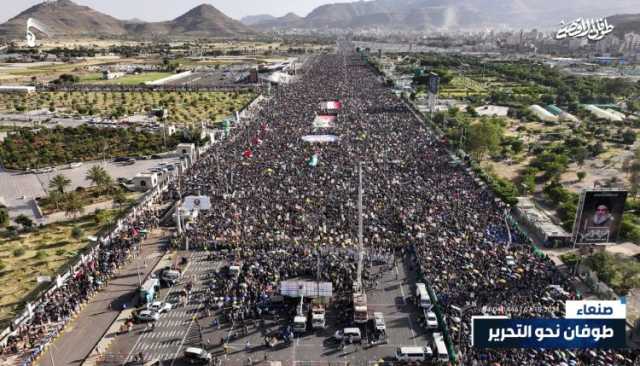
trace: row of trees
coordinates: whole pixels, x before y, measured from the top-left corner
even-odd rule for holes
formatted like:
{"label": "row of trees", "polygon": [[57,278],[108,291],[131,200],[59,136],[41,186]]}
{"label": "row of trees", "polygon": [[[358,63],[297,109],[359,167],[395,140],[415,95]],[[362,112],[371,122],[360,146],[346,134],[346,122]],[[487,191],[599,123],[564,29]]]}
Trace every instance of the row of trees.
{"label": "row of trees", "polygon": [[85,125],[75,128],[66,128],[58,127],[51,129],[42,129],[36,132],[27,128],[21,129],[7,137],[0,145],[0,159],[6,168],[24,170],[30,168],[34,169],[51,166],[67,164],[78,160],[82,161],[99,160],[108,157],[149,155],[171,150],[181,141],[181,135],[165,136],[161,133],[152,133],[144,131],[138,131],[134,128],[103,129]]}

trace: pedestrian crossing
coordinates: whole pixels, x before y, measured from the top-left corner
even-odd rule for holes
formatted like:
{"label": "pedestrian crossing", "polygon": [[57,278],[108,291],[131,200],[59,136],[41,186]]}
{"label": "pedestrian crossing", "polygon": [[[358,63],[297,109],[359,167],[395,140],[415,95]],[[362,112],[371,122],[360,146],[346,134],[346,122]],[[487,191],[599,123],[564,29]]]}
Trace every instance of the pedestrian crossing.
{"label": "pedestrian crossing", "polygon": [[[205,273],[214,269],[213,262],[207,261],[208,255],[205,253],[192,253],[189,265],[183,276],[182,286],[188,281],[193,281],[193,288],[187,304],[183,306],[179,305],[161,316],[159,320],[155,322],[155,329],[141,332],[137,342],[131,350],[131,355],[141,354],[150,354],[162,361],[171,360],[180,352],[183,347],[201,345],[201,331],[198,323],[193,321],[202,305],[202,297],[201,292],[205,288],[200,281],[205,280]],[[178,292],[173,289],[164,301],[178,304]]]}

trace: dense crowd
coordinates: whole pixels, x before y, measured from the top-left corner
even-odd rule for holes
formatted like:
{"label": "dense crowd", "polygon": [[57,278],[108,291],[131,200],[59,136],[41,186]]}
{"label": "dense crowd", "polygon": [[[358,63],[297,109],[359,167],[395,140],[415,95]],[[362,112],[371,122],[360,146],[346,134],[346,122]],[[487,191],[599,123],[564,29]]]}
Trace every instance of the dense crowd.
{"label": "dense crowd", "polygon": [[[520,316],[562,316],[564,300],[578,296],[548,258],[535,252],[528,238],[505,218],[506,206],[487,188],[479,185],[465,167],[452,163],[445,145],[412,115],[412,111],[380,82],[379,77],[355,53],[339,52],[317,57],[308,62],[299,81],[276,89],[255,118],[238,128],[236,138],[217,145],[196,164],[182,186],[183,194],[205,194],[211,196],[214,208],[202,214],[187,232],[191,244],[234,251],[233,261],[243,264],[242,277],[235,283],[221,279],[212,285],[220,296],[231,294],[249,306],[243,313],[255,314],[261,299],[273,291],[279,280],[316,275],[317,254],[321,257],[323,279],[332,281],[339,294],[349,294],[355,275],[355,256],[341,255],[342,251],[353,251],[358,237],[357,205],[358,167],[362,162],[364,181],[364,244],[372,257],[378,253],[392,254],[402,248],[410,248],[429,285],[433,288],[443,308],[452,339],[464,364],[543,365],[631,364],[633,354],[622,351],[555,352],[478,350],[469,347],[471,315],[504,314],[506,304],[521,309]],[[313,130],[312,123],[321,101],[340,99],[343,106],[335,127],[328,130]],[[301,140],[304,135],[328,133],[339,136],[338,143],[312,144]],[[308,163],[315,154],[318,164]]]}
{"label": "dense crowd", "polygon": [[33,315],[24,322],[17,326],[15,334],[8,337],[6,346],[0,348],[0,359],[5,359],[13,355],[20,355],[20,365],[31,365],[44,349],[48,343],[54,339],[70,320],[80,309],[81,304],[89,300],[93,294],[107,284],[121,266],[131,259],[138,249],[140,243],[145,235],[141,231],[158,226],[157,212],[153,209],[149,208],[128,216],[119,232],[104,240],[91,258],[80,264],[64,278],[61,286],[54,288],[44,295],[33,307]]}

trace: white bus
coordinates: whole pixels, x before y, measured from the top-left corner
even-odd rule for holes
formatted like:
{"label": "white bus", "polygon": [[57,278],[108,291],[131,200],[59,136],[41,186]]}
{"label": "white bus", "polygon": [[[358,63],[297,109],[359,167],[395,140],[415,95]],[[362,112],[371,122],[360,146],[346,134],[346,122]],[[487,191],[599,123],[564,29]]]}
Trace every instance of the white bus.
{"label": "white bus", "polygon": [[416,297],[420,306],[420,307],[428,309],[432,307],[432,304],[429,295],[427,291],[426,286],[424,283],[417,283],[416,286]]}
{"label": "white bus", "polygon": [[449,357],[446,345],[443,337],[441,333],[433,333],[434,349],[434,354],[437,360],[441,362],[449,362]]}

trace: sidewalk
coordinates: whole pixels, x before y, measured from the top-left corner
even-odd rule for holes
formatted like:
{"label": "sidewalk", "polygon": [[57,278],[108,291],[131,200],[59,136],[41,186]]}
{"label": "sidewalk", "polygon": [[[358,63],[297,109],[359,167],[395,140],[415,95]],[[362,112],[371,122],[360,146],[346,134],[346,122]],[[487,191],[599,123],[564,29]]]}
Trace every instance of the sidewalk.
{"label": "sidewalk", "polygon": [[[89,356],[80,364],[83,366],[96,366],[104,357],[111,343],[118,335],[121,328],[127,320],[131,318],[135,308],[132,306],[119,313],[117,319],[112,324],[104,335],[91,351]],[[157,262],[152,271],[155,271],[161,268],[172,265],[171,254],[165,255]]]}
{"label": "sidewalk", "polygon": [[[117,275],[109,281],[108,285],[82,306],[80,311],[56,339],[39,358],[35,363],[44,366],[67,365],[80,365],[89,355],[120,314],[120,310],[125,303],[130,310],[134,306],[130,303],[135,299],[136,291],[139,286],[139,277],[142,282],[161,259],[163,254],[163,247],[170,236],[169,232],[162,229],[154,229],[141,246],[141,254],[128,263],[121,267]],[[140,276],[137,275],[140,268]]]}

